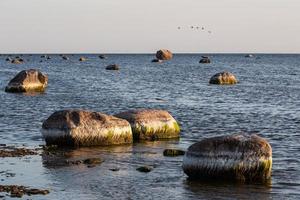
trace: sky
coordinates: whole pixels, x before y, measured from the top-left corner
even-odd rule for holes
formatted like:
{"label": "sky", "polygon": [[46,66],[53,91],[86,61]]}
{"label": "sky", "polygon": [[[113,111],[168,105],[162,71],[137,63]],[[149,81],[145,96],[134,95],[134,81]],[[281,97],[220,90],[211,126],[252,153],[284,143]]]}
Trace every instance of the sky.
{"label": "sky", "polygon": [[176,53],[300,53],[300,0],[295,0],[0,0],[0,53],[152,53],[161,48],[166,48]]}

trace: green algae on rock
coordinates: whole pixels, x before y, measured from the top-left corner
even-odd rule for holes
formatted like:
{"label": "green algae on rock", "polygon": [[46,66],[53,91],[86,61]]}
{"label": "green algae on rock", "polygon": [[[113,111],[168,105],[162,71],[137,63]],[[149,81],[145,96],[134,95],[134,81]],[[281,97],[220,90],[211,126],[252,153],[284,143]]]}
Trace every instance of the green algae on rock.
{"label": "green algae on rock", "polygon": [[28,92],[44,92],[46,88],[48,83],[48,79],[47,75],[45,75],[38,70],[34,69],[30,69],[28,70],[24,70],[17,74],[9,83],[5,88],[5,92],[19,93]]}
{"label": "green algae on rock", "polygon": [[42,128],[42,134],[48,146],[53,144],[61,146],[87,146],[106,145],[123,144],[132,143],[132,133],[130,125],[126,120],[118,118],[97,112],[93,112],[82,110],[62,110],[54,113],[43,123]]}
{"label": "green algae on rock", "polygon": [[134,140],[153,140],[164,139],[179,138],[180,128],[177,122],[168,112],[163,110],[147,109],[139,109],[141,110],[136,110],[120,113],[114,116],[127,120],[131,124],[133,136]]}
{"label": "green algae on rock", "polygon": [[243,182],[265,182],[271,177],[272,161],[272,149],[269,143],[264,139],[254,134],[250,135],[238,134],[227,136],[222,136],[205,139],[190,146],[185,155],[183,161],[183,171],[192,179],[203,179],[226,180],[237,180]]}
{"label": "green algae on rock", "polygon": [[211,78],[209,82],[211,84],[228,85],[234,84],[238,83],[238,81],[234,75],[232,73],[224,71],[225,72],[222,72],[218,73],[211,77]]}

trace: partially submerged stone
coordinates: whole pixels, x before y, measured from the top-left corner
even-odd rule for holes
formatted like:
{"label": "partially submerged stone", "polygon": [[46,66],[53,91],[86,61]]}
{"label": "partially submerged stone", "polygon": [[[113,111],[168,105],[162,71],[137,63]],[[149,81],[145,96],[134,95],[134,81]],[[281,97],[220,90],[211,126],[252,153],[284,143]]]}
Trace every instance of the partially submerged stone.
{"label": "partially submerged stone", "polygon": [[211,63],[211,62],[210,58],[206,56],[202,56],[201,60],[198,62],[202,64],[207,64]]}
{"label": "partially submerged stone", "polygon": [[23,60],[19,59],[15,59],[11,60],[11,63],[14,64],[22,64],[23,62]]}
{"label": "partially submerged stone", "polygon": [[145,173],[151,172],[153,169],[151,166],[142,166],[135,169],[137,170],[137,171]]}
{"label": "partially submerged stone", "polygon": [[183,170],[190,178],[195,179],[226,180],[238,180],[244,182],[251,182],[256,181],[263,182],[267,180],[271,177],[272,159],[272,149],[269,143],[264,139],[254,134],[251,135],[235,134],[228,136],[222,136],[205,139],[190,146],[187,151],[183,160]]}
{"label": "partially submerged stone", "polygon": [[79,60],[79,61],[83,62],[81,61],[86,61],[88,59],[84,57],[80,57]]}
{"label": "partially submerged stone", "polygon": [[157,63],[162,63],[163,61],[158,59],[154,59],[150,62]]}
{"label": "partially submerged stone", "polygon": [[232,73],[224,71],[225,72],[218,73],[211,77],[210,81],[209,82],[210,84],[214,84],[227,85],[234,84],[238,83],[238,81],[234,75]]}
{"label": "partially submerged stone", "polygon": [[131,125],[134,139],[139,140],[153,140],[162,139],[179,138],[180,128],[177,122],[168,112],[163,110],[147,109],[141,109],[139,110],[134,110],[121,113],[117,114],[116,116],[123,119],[127,120]]}
{"label": "partially submerged stone", "polygon": [[173,55],[172,52],[166,49],[160,49],[162,50],[158,50],[156,53],[156,58],[159,60],[168,60],[172,59]]}
{"label": "partially submerged stone", "polygon": [[48,146],[49,145],[54,144],[62,146],[85,146],[106,145],[121,144],[132,143],[132,133],[130,125],[126,120],[121,119],[111,116],[97,112],[93,112],[81,110],[62,110],[54,113],[43,123],[42,128],[42,134]]}
{"label": "partially submerged stone", "polygon": [[99,55],[99,58],[102,59],[106,59],[108,58],[104,55]]}
{"label": "partially submerged stone", "polygon": [[119,65],[113,64],[112,65],[108,65],[106,68],[106,70],[119,70],[120,69]]}
{"label": "partially submerged stone", "polygon": [[17,74],[9,83],[6,87],[5,90],[7,92],[44,92],[47,86],[48,82],[48,76],[35,69],[30,69],[28,70],[24,70]]}

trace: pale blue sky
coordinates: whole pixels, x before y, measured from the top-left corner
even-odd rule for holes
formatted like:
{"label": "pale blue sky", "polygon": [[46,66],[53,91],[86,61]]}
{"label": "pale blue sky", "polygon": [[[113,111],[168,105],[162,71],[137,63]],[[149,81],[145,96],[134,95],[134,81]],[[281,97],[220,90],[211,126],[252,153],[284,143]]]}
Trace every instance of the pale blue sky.
{"label": "pale blue sky", "polygon": [[[219,52],[258,52],[281,53],[300,53],[300,0],[0,0],[0,53],[36,52],[55,53],[63,52],[116,53],[139,53],[152,52],[160,48],[167,48],[175,52]],[[190,26],[206,27],[204,31],[190,28]],[[206,31],[211,30],[211,35]],[[178,26],[182,27],[179,31]]]}

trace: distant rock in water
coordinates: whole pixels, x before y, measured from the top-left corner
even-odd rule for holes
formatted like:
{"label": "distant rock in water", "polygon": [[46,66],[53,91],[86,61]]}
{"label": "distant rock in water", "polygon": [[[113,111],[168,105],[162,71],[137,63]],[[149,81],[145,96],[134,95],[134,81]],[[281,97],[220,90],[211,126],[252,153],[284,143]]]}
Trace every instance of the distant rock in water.
{"label": "distant rock in water", "polygon": [[11,62],[12,60],[12,58],[11,57],[7,57],[6,60],[7,61]]}
{"label": "distant rock in water", "polygon": [[202,59],[198,62],[202,64],[207,64],[211,63],[211,62],[210,58],[206,56],[202,56]]}
{"label": "distant rock in water", "polygon": [[127,120],[131,124],[134,140],[155,140],[162,139],[179,138],[180,128],[177,122],[168,112],[163,110],[145,109],[136,110],[120,113],[114,116]]}
{"label": "distant rock in water", "polygon": [[48,83],[48,79],[47,75],[42,74],[39,70],[31,69],[27,70],[24,70],[17,74],[9,83],[6,87],[5,90],[7,92],[20,92],[18,93],[27,92],[44,92],[46,88]]}
{"label": "distant rock in water", "polygon": [[137,171],[145,173],[151,172],[153,169],[151,166],[142,166],[135,169],[137,170]]}
{"label": "distant rock in water", "polygon": [[68,57],[64,55],[63,54],[62,59],[67,60],[69,60],[69,57]]}
{"label": "distant rock in water", "polygon": [[48,146],[53,144],[61,146],[85,146],[106,145],[121,144],[132,143],[132,133],[130,125],[126,120],[121,119],[101,113],[97,112],[93,112],[81,110],[62,110],[54,113],[43,123],[42,128],[42,134]]}
{"label": "distant rock in water", "polygon": [[120,69],[119,65],[113,64],[108,66],[107,65],[106,70],[119,70]]}
{"label": "distant rock in water", "polygon": [[173,58],[173,56],[172,52],[166,49],[160,49],[162,50],[158,50],[156,53],[156,58],[159,60],[169,60]]}
{"label": "distant rock in water", "polygon": [[23,60],[18,59],[14,59],[10,62],[13,64],[22,64],[23,62]]}
{"label": "distant rock in water", "polygon": [[162,63],[163,61],[158,59],[154,59],[150,62],[157,63]]}
{"label": "distant rock in water", "polygon": [[225,71],[225,72],[218,73],[211,77],[210,81],[208,82],[211,84],[215,84],[226,85],[239,83],[238,82],[236,78],[232,73],[228,72]]}
{"label": "distant rock in water", "polygon": [[102,59],[106,59],[108,58],[104,55],[99,55],[99,58]]}
{"label": "distant rock in water", "polygon": [[183,171],[192,179],[223,180],[235,180],[249,182],[263,182],[267,180],[271,177],[272,159],[272,149],[269,143],[264,139],[254,134],[251,135],[236,134],[228,136],[222,136],[205,139],[190,146],[185,155],[183,161]]}
{"label": "distant rock in water", "polygon": [[83,62],[81,61],[86,61],[88,59],[84,57],[80,57],[79,60],[79,61]]}
{"label": "distant rock in water", "polygon": [[255,56],[251,54],[248,54],[244,56],[247,58],[253,58]]}

